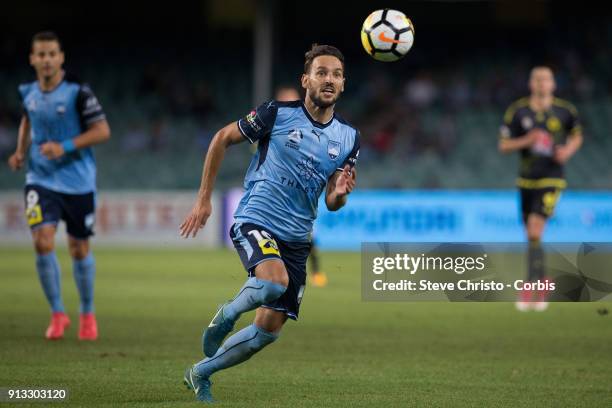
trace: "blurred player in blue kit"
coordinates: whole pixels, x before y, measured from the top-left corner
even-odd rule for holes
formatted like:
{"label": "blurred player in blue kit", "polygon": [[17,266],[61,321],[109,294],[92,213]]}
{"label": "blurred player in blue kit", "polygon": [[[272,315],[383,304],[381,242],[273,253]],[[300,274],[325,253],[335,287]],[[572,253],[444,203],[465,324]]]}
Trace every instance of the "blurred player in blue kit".
{"label": "blurred player in blue kit", "polygon": [[78,336],[80,340],[97,340],[98,332],[93,303],[94,295],[95,262],[90,249],[89,238],[93,233],[95,214],[96,166],[91,146],[107,141],[110,136],[110,129],[101,106],[90,87],[67,74],[62,68],[65,58],[59,38],[53,32],[41,32],[34,36],[31,44],[30,63],[36,72],[37,80],[18,86],[23,108],[16,151],[9,159],[9,165],[14,171],[22,168],[27,159],[28,164],[25,191],[26,218],[32,234],[36,255],[36,267],[42,287],[52,311],[51,321],[45,335],[48,340],[61,339],[70,322],[61,297],[60,268],[55,252],[55,235],[59,220],[65,220],[67,230],[69,251],[73,261],[73,273],[80,297],[80,325]]}
{"label": "blurred player in blue kit", "polygon": [[[334,107],[344,88],[344,57],[336,47],[315,44],[306,54],[301,84],[306,92],[304,101],[281,102],[276,100],[265,102],[243,118],[224,127],[215,136],[206,155],[201,185],[195,205],[180,227],[180,234],[185,237],[194,236],[205,224],[212,211],[211,198],[215,180],[227,148],[241,142],[258,143],[258,148],[249,165],[244,182],[245,192],[234,215],[235,223],[230,230],[230,235],[248,275],[246,282],[233,299],[221,306],[205,331],[202,341],[206,358],[185,370],[184,383],[194,391],[199,401],[212,402],[210,377],[216,372],[243,362],[278,338],[280,331],[288,318],[297,320],[306,281],[306,263],[310,251],[312,226],[317,215],[318,198],[324,190],[328,210],[337,211],[346,204],[348,195],[355,188],[356,172],[354,168],[359,152],[359,132],[334,112]],[[241,314],[256,309],[254,322],[223,341],[233,329]]]}

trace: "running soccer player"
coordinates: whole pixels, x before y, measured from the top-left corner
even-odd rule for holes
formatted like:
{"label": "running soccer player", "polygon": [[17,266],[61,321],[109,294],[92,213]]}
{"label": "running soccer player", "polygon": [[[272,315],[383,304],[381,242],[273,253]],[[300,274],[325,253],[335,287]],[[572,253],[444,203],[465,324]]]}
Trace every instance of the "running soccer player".
{"label": "running soccer player", "polygon": [[[283,102],[275,101],[265,102],[243,118],[226,126],[216,134],[210,146],[205,160],[201,185],[195,205],[180,227],[182,237],[194,236],[205,224],[212,211],[210,200],[216,177],[227,147],[244,141],[259,142],[257,153],[253,156],[245,178],[245,193],[234,215],[235,223],[231,228],[230,235],[248,275],[247,281],[234,298],[220,307],[203,335],[203,351],[207,357],[186,370],[184,381],[200,401],[212,402],[210,376],[216,372],[243,362],[278,338],[281,329],[288,318],[297,320],[306,280],[306,262],[310,249],[310,235],[316,215],[319,195],[325,190],[325,202],[329,210],[336,211],[346,204],[348,195],[355,186],[356,172],[353,168],[359,153],[359,132],[334,113],[334,107],[344,88],[344,57],[336,47],[315,44],[306,54],[301,84],[306,91],[304,101]],[[243,312],[256,309],[254,322],[223,341]]]}
{"label": "running soccer player", "polygon": [[65,59],[59,38],[52,32],[42,32],[34,35],[31,46],[30,63],[36,72],[36,80],[19,86],[23,109],[16,150],[8,160],[9,166],[15,171],[23,167],[26,157],[28,161],[25,191],[26,218],[31,231],[36,254],[36,267],[43,290],[52,310],[51,321],[45,335],[48,340],[61,339],[70,322],[61,297],[60,268],[55,252],[55,235],[59,221],[64,220],[67,228],[69,252],[73,260],[73,273],[80,297],[80,325],[78,336],[79,340],[97,340],[98,332],[93,303],[95,266],[88,239],[93,233],[95,205],[95,190],[96,166],[91,146],[109,140],[110,130],[101,106],[90,87],[71,78],[62,68]]}
{"label": "running soccer player", "polygon": [[[554,97],[555,81],[552,70],[545,66],[536,66],[531,71],[529,82],[530,96],[514,102],[506,111],[500,133],[499,150],[503,153],[520,151],[521,158],[519,176],[517,184],[520,190],[522,216],[529,244],[528,255],[528,281],[545,280],[544,255],[541,245],[542,234],[547,220],[552,214],[562,191],[566,186],[563,169],[564,164],[578,151],[583,141],[582,132],[576,108],[568,102]],[[548,307],[546,290],[535,292],[524,290],[519,295],[516,307],[523,312],[531,308],[541,311]]]}

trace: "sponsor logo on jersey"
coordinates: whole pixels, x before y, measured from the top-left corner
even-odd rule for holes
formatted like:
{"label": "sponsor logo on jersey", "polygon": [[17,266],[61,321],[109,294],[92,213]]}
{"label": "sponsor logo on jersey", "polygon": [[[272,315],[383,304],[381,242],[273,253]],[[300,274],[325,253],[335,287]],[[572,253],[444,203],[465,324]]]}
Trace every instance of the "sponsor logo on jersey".
{"label": "sponsor logo on jersey", "polygon": [[277,243],[274,239],[268,238],[270,239],[264,239],[258,242],[259,245],[261,250],[264,255],[268,254],[272,254],[280,256],[280,254]]}
{"label": "sponsor logo on jersey", "polygon": [[554,150],[554,142],[552,136],[547,131],[538,129],[537,137],[534,143],[531,147],[530,150],[533,154],[541,156],[552,157]]}
{"label": "sponsor logo on jersey", "polygon": [[41,207],[39,203],[39,196],[36,190],[29,190],[26,195],[26,209],[25,213],[28,225],[32,226],[41,223],[43,220]]}
{"label": "sponsor logo on jersey", "polygon": [[253,110],[245,117],[246,121],[253,131],[258,132],[263,128],[257,123],[258,116],[257,118],[257,111]]}
{"label": "sponsor logo on jersey", "polygon": [[298,170],[300,175],[300,178],[305,181],[310,181],[315,176],[318,171],[319,163],[315,161],[313,157],[309,157],[308,159],[301,160],[297,165]]}
{"label": "sponsor logo on jersey", "polygon": [[311,181],[309,186],[304,186],[297,180],[289,177],[281,176],[280,179],[282,185],[301,191],[309,195],[313,195],[317,197],[320,195],[324,186],[324,183],[317,183],[315,179],[311,180]]}

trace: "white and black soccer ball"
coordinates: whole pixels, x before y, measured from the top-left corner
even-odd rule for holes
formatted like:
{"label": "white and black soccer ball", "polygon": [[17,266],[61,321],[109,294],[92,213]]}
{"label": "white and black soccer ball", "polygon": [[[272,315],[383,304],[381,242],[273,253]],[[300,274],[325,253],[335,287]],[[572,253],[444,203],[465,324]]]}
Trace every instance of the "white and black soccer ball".
{"label": "white and black soccer ball", "polygon": [[387,62],[396,61],[402,58],[411,48],[414,42],[414,36],[415,32],[414,27],[410,19],[403,13],[399,11],[391,9],[381,9],[373,12],[366,18],[363,24],[361,32],[361,38],[363,46],[367,53],[377,60]]}

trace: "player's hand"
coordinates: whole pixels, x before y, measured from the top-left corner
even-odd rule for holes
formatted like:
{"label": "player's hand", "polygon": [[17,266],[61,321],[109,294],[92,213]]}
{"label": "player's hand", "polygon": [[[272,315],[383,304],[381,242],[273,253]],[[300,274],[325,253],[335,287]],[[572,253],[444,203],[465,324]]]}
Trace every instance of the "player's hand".
{"label": "player's hand", "polygon": [[64,150],[63,146],[59,143],[53,142],[46,142],[40,146],[39,150],[41,154],[50,160],[57,159],[64,155]]}
{"label": "player's hand", "polygon": [[335,192],[338,196],[342,196],[351,193],[355,186],[356,182],[356,170],[354,167],[352,170],[348,164],[344,166],[341,174],[336,178]]}
{"label": "player's hand", "polygon": [[567,146],[563,145],[556,145],[554,153],[554,160],[561,164],[565,164],[568,161],[572,154],[570,150]]}
{"label": "player's hand", "polygon": [[15,152],[10,156],[8,160],[8,164],[11,169],[11,170],[16,171],[22,168],[24,163],[24,155],[20,152]]}
{"label": "player's hand", "polygon": [[548,136],[546,132],[541,129],[537,128],[530,130],[525,136],[526,143],[526,147],[530,147],[536,143],[540,138],[545,138]]}
{"label": "player's hand", "polygon": [[200,229],[204,227],[212,212],[212,205],[210,201],[201,202],[199,199],[192,209],[190,213],[179,227],[181,236],[185,238],[195,237]]}

